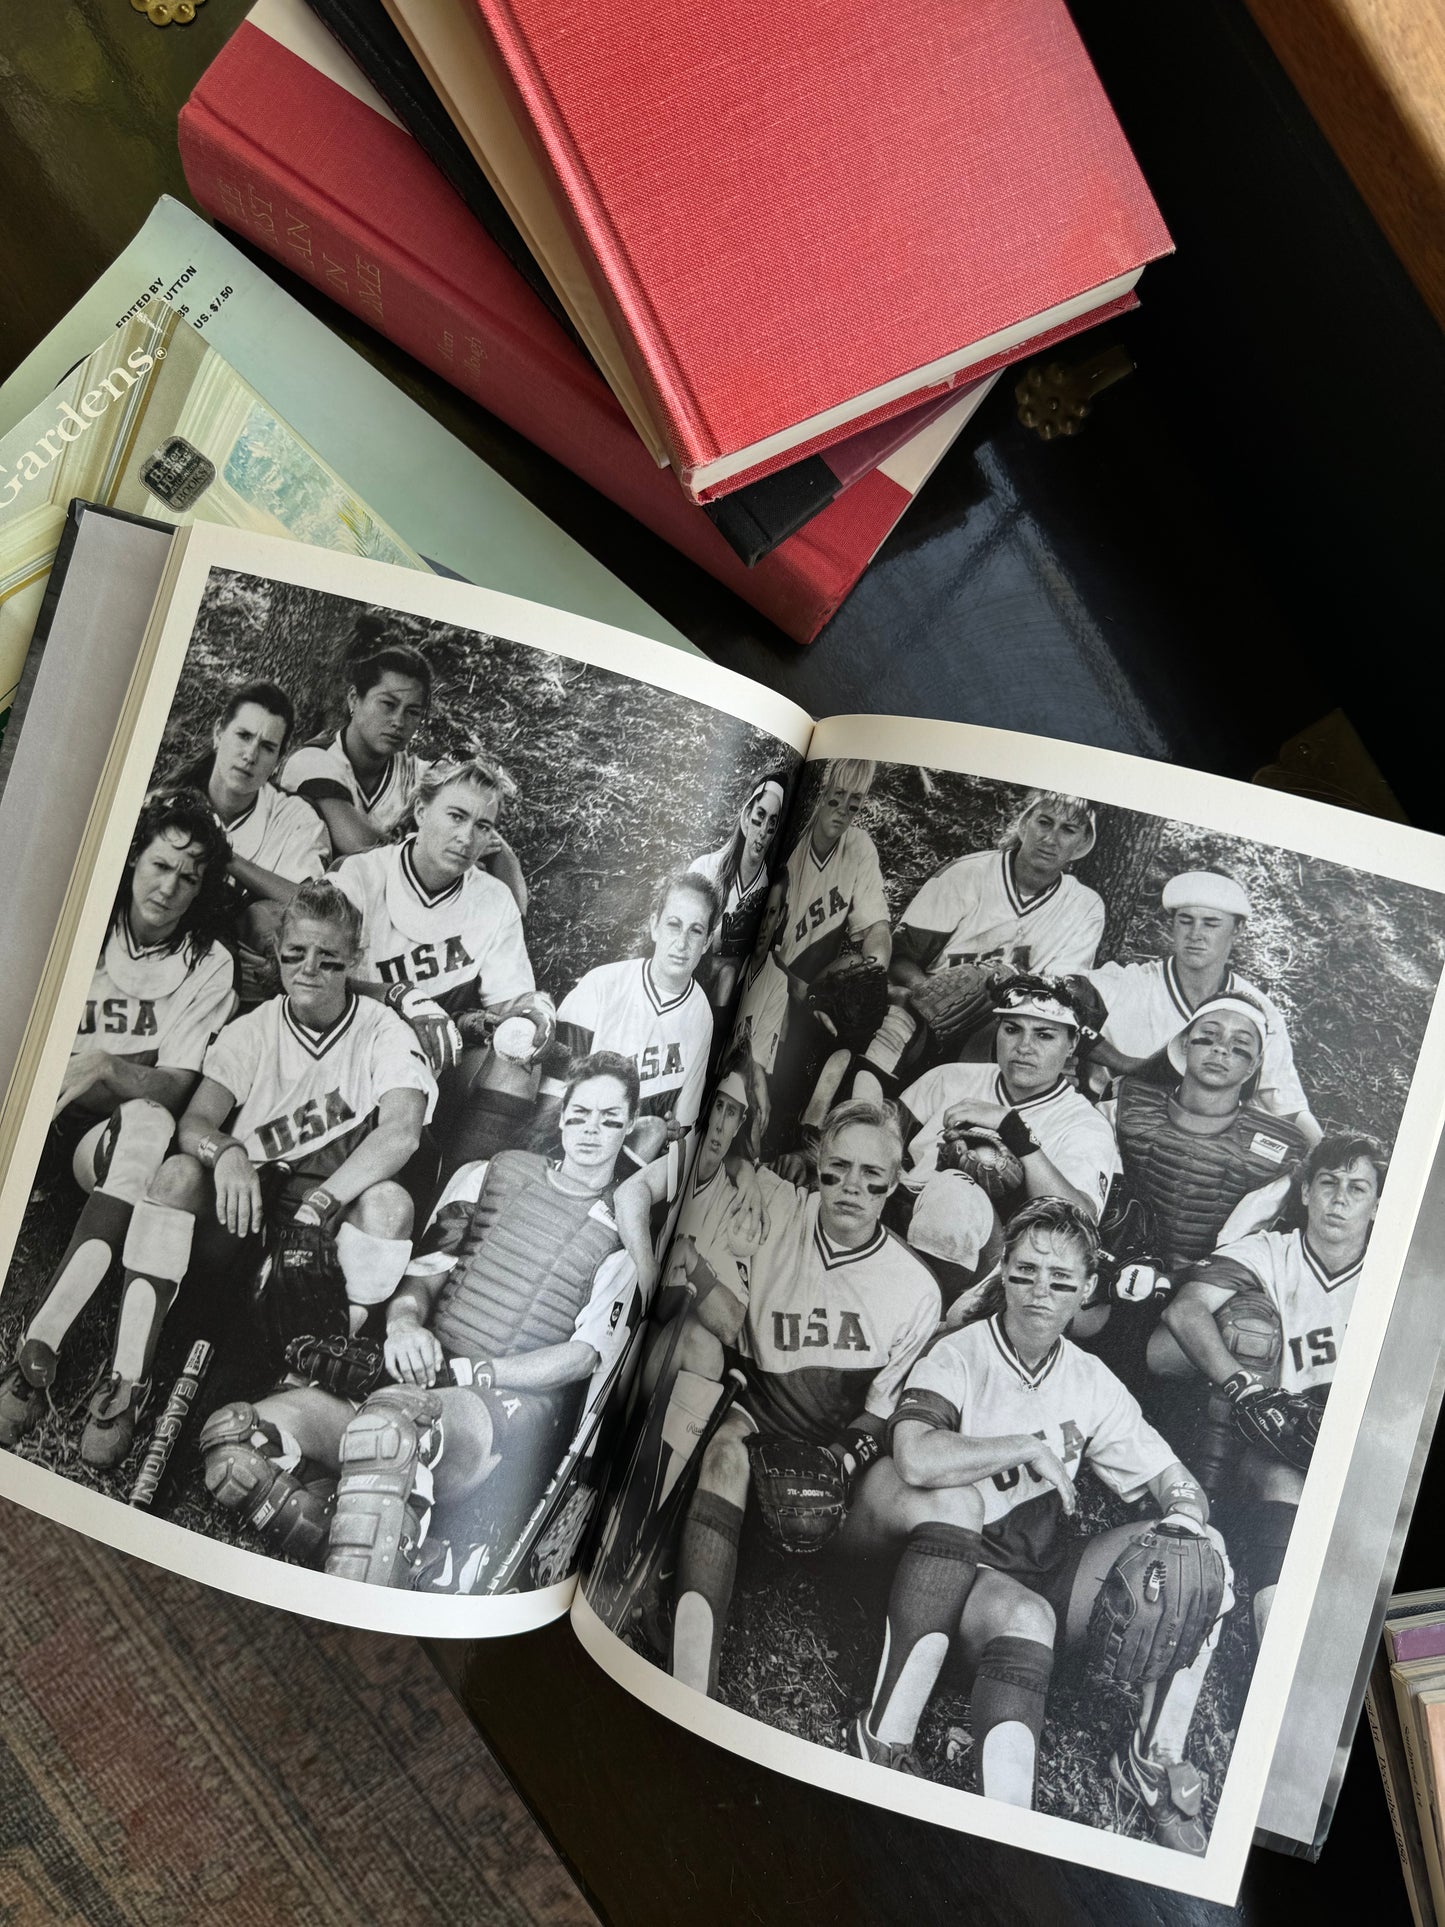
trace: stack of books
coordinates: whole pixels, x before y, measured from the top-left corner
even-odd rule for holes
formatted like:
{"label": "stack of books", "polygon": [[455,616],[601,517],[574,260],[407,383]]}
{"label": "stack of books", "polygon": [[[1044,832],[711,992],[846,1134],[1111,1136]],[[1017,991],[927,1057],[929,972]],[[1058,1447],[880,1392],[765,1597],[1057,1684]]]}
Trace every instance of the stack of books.
{"label": "stack of books", "polygon": [[1416,1927],[1434,1927],[1445,1920],[1445,1662],[1445,1589],[1397,1594],[1390,1599],[1379,1653],[1367,1688],[1366,1711],[1381,1770],[1390,1815]]}
{"label": "stack of books", "polygon": [[1168,234],[1060,0],[954,8],[919,0],[881,24],[860,0],[829,10],[826,29],[793,9],[615,8],[581,34],[557,1],[261,0],[201,82],[180,118],[181,155],[196,199],[552,454],[802,642],[817,636],[1005,365],[1132,307],[1143,265],[1170,249]]}

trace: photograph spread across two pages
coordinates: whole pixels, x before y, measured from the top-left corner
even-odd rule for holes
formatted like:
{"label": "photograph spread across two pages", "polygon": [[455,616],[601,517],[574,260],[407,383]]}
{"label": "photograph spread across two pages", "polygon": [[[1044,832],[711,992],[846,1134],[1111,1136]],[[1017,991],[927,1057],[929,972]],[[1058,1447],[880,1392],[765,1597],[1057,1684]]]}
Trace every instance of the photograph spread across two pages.
{"label": "photograph spread across two pages", "polygon": [[[1436,838],[1290,796],[1044,739],[890,717],[811,719],[762,688],[656,644],[462,584],[239,531],[178,532],[59,920],[0,1119],[0,1491],[98,1538],[256,1599],[362,1625],[468,1638],[524,1631],[568,1613],[582,1645],[621,1686],[697,1734],[817,1785],[928,1820],[1217,1900],[1233,1899],[1275,1759],[1333,1759],[1377,1575],[1330,1571],[1358,1441],[1408,1466],[1421,1412],[1371,1424],[1391,1347],[1439,1359],[1441,1268],[1410,1249],[1442,1122],[1445,854]],[[1355,1653],[1321,1654],[1308,1628],[1333,1580],[1361,1591]],[[1293,1731],[1291,1689],[1316,1668],[1339,1674],[1329,1716]]]}

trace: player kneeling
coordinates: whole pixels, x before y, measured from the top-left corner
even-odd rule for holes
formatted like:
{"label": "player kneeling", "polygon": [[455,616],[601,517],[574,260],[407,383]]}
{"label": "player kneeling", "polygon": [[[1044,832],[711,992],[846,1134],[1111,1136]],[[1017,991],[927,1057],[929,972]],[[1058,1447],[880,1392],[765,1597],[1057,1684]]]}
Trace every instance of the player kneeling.
{"label": "player kneeling", "polygon": [[287,1550],[309,1555],[327,1547],[326,1571],[372,1584],[470,1591],[487,1560],[525,1521],[575,1430],[594,1372],[620,1357],[629,1335],[628,1305],[636,1300],[635,1273],[621,1246],[615,1169],[639,1098],[636,1068],[615,1054],[598,1053],[576,1067],[563,1095],[560,1162],[515,1150],[459,1171],[439,1203],[428,1237],[388,1307],[382,1359],[365,1384],[348,1383],[315,1347],[316,1383],[283,1388],[257,1404],[217,1413],[203,1431],[208,1486]]}
{"label": "player kneeling", "polygon": [[1309,1154],[1300,1177],[1305,1226],[1289,1231],[1263,1231],[1226,1244],[1188,1271],[1149,1346],[1149,1365],[1164,1376],[1195,1370],[1214,1387],[1210,1410],[1225,1450],[1217,1454],[1219,1484],[1232,1459],[1244,1550],[1248,1556],[1256,1636],[1263,1635],[1361,1271],[1389,1158],[1380,1143],[1364,1134],[1325,1136]]}
{"label": "player kneeling", "polygon": [[[1100,1253],[1091,1217],[1063,1200],[1041,1198],[1019,1210],[1005,1231],[1002,1312],[946,1337],[914,1366],[889,1428],[893,1456],[871,1470],[849,1521],[849,1536],[858,1552],[906,1541],[891,1588],[884,1647],[871,1705],[849,1731],[849,1748],[867,1760],[917,1774],[914,1734],[954,1642],[973,1672],[970,1720],[982,1793],[1020,1806],[1034,1804],[1036,1758],[1056,1649],[1091,1643],[1105,1676],[1142,1685],[1142,1710],[1127,1749],[1114,1755],[1109,1772],[1122,1795],[1147,1814],[1160,1844],[1197,1855],[1206,1851],[1200,1776],[1183,1757],[1184,1740],[1231,1595],[1227,1565],[1200,1486],[1111,1371],[1062,1336],[1093,1283]],[[1085,1464],[1121,1499],[1151,1498],[1161,1519],[1076,1538],[1067,1526],[1077,1507],[1074,1481]]]}

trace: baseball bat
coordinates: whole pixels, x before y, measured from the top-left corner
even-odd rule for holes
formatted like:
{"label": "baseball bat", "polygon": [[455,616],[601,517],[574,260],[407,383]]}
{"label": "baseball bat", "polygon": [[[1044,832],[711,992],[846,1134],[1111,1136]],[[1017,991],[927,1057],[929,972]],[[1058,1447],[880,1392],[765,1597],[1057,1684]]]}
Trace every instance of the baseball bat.
{"label": "baseball bat", "polygon": [[208,1340],[198,1339],[192,1346],[184,1366],[172,1385],[165,1407],[158,1418],[129,1497],[130,1506],[148,1510],[153,1506],[175,1447],[197,1398],[213,1357],[213,1346]]}
{"label": "baseball bat", "polygon": [[618,1633],[626,1623],[635,1602],[645,1588],[657,1556],[668,1541],[691,1495],[703,1457],[739,1392],[747,1388],[746,1375],[736,1366],[729,1368],[723,1383],[722,1394],[700,1433],[686,1466],[681,1470],[668,1497],[652,1521],[651,1529],[632,1552],[609,1600],[595,1602],[599,1615],[612,1630]]}

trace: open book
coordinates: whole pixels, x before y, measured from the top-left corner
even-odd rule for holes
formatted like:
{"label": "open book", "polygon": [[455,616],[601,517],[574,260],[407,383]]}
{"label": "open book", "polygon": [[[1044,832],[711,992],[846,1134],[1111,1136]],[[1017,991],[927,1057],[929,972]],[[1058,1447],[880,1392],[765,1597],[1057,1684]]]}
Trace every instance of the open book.
{"label": "open book", "polygon": [[0,819],[0,885],[25,908],[0,941],[12,1015],[0,1034],[8,1090],[0,1120],[0,1493],[126,1550],[247,1596],[349,1623],[443,1637],[515,1634],[565,1614],[599,1665],[671,1719],[785,1771],[878,1805],[1219,1900],[1232,1897],[1254,1829],[1292,1788],[1323,1799],[1441,1345],[1436,1212],[1411,1246],[1441,1128],[1445,845],[1419,833],[1283,795],[1057,742],[887,716],[811,719],[765,689],[640,637],[461,583],[232,529],[167,530],[86,514],[57,589]]}

